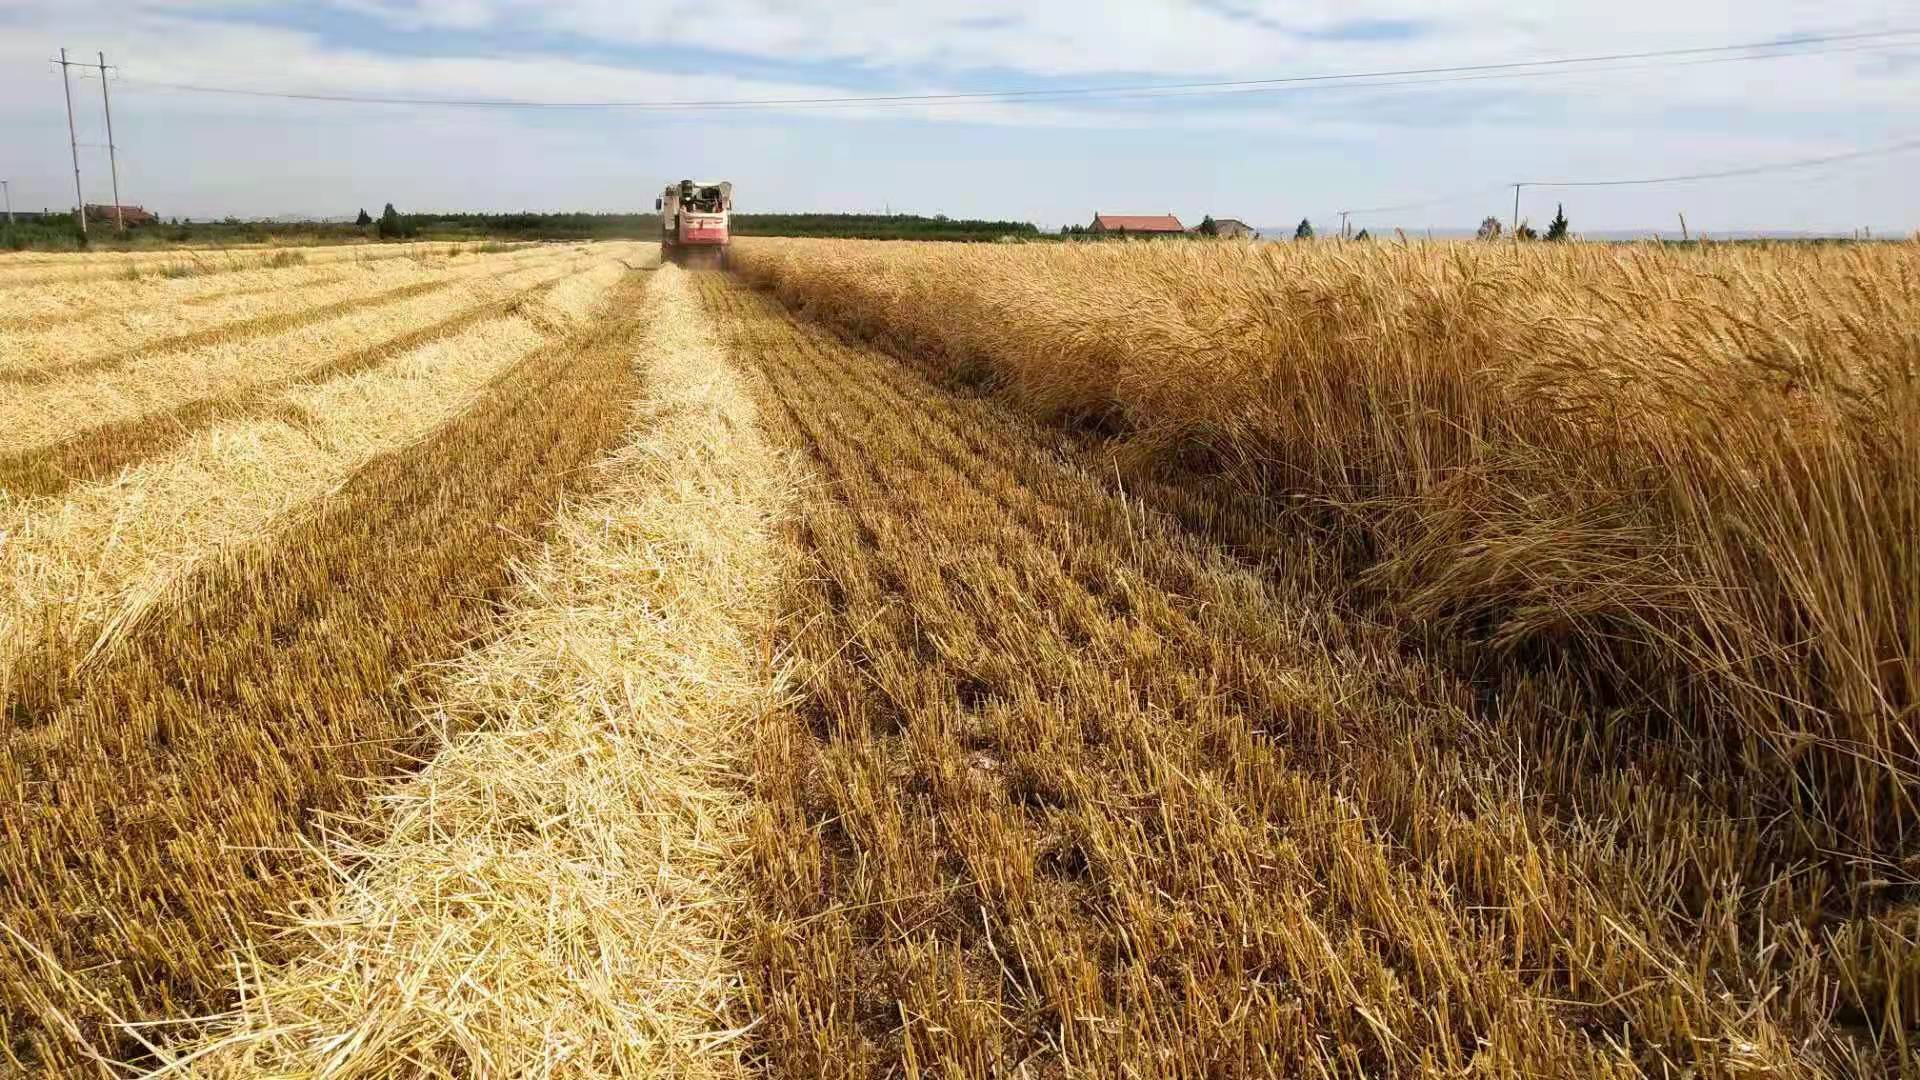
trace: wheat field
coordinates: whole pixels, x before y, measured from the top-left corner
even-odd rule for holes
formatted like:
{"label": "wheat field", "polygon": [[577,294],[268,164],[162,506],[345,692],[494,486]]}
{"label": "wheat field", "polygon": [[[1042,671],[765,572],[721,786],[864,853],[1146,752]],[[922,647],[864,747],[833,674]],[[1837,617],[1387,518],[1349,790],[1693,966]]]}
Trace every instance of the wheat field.
{"label": "wheat field", "polygon": [[1920,244],[1740,247],[1175,243],[968,245],[751,239],[735,246],[732,274],[680,272],[640,243],[197,252],[190,272],[161,257],[0,257],[0,1074],[427,1077],[1920,1076],[1920,746]]}

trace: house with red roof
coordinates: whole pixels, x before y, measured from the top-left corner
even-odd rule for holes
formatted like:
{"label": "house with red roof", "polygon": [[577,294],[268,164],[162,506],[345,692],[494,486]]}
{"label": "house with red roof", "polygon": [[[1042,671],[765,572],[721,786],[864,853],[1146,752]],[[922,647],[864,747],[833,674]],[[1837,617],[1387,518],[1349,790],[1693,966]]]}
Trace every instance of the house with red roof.
{"label": "house with red roof", "polygon": [[1129,236],[1178,236],[1186,234],[1185,228],[1174,214],[1152,215],[1109,214],[1097,212],[1087,232],[1098,235],[1121,234]]}
{"label": "house with red roof", "polygon": [[86,213],[89,220],[112,223],[117,219],[129,227],[156,224],[158,217],[141,206],[135,205],[86,204]]}

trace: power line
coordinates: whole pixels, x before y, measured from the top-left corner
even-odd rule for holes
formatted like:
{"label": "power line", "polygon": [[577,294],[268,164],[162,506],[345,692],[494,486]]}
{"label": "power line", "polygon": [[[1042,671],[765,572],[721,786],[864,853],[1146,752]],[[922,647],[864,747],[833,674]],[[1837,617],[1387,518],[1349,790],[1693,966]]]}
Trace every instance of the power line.
{"label": "power line", "polygon": [[1703,172],[1628,179],[1512,182],[1500,185],[1484,185],[1441,196],[1394,204],[1336,211],[1342,215],[1359,215],[1421,209],[1489,194],[1494,191],[1512,189],[1515,193],[1515,222],[1518,222],[1518,200],[1521,189],[1528,187],[1595,187],[1640,186],[1742,177],[1808,168],[1920,150],[1920,139],[1910,139],[1875,147],[1814,157],[1734,167]]}
{"label": "power line", "polygon": [[1592,187],[1637,186],[1728,178],[1813,167],[1840,162],[1900,153],[1920,149],[1920,138],[1878,147],[1831,155],[1707,172],[1646,178],[1579,181],[1521,181],[1516,186],[1524,187]]}
{"label": "power line", "polygon": [[[1820,49],[1809,49],[1753,55],[1723,56],[1661,62],[1625,63],[1576,68],[1558,68],[1546,70],[1512,71],[1442,77],[1293,86],[1260,86],[1207,92],[1216,95],[1324,90],[1392,88],[1520,79],[1574,76],[1655,69],[1668,69],[1717,64],[1801,58],[1805,57],[1868,52],[1884,52],[1896,46],[1882,44]],[[1093,100],[1116,100],[1193,95],[1151,94],[1117,94],[1110,98],[1101,98]]]}
{"label": "power line", "polygon": [[[682,110],[1004,103],[1012,101],[1211,92],[1243,92],[1324,84],[1363,86],[1418,85],[1364,80],[1463,75],[1522,77],[1561,69],[1602,70],[1594,65],[1640,60],[1670,59],[1762,50],[1754,55],[1719,57],[1714,62],[1757,60],[1818,54],[1805,47],[1914,37],[1920,30],[1902,29],[1835,35],[1815,35],[1727,45],[1640,51],[1533,60],[1250,79],[1103,87],[1017,89],[938,93],[739,99],[537,101],[508,99],[408,97],[344,93],[272,90],[136,79],[125,81],[154,88],[194,93],[315,102],[465,108]],[[1468,79],[1436,79],[1440,82]]]}

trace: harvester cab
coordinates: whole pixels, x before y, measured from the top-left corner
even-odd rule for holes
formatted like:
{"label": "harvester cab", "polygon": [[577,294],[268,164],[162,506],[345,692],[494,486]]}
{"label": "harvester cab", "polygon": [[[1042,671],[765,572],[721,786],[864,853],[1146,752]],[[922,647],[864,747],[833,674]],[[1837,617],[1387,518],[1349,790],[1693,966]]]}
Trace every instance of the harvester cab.
{"label": "harvester cab", "polygon": [[666,186],[655,204],[661,215],[663,260],[691,268],[723,268],[731,237],[732,184],[728,182],[683,180]]}

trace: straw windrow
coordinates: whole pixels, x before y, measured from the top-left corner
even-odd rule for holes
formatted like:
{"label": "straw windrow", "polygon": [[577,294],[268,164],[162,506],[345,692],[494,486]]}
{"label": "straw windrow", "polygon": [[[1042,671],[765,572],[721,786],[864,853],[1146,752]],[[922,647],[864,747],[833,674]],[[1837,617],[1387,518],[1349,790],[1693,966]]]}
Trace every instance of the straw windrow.
{"label": "straw windrow", "polygon": [[215,1075],[519,1076],[560,1068],[568,1075],[736,1076],[744,1045],[734,1002],[737,978],[725,954],[741,915],[738,873],[748,814],[741,776],[744,732],[778,690],[763,647],[780,561],[773,525],[787,499],[793,473],[759,439],[752,405],[703,326],[679,270],[664,268],[656,274],[644,314],[648,326],[638,361],[649,388],[629,443],[601,464],[604,488],[561,514],[551,542],[519,572],[519,590],[493,642],[448,667],[435,722],[477,732],[450,743],[420,774],[381,795],[370,818],[338,825],[327,854],[343,881],[334,898],[301,922],[302,960],[248,973],[243,1007],[183,1066]]}
{"label": "straw windrow", "polygon": [[[204,1014],[223,1007],[234,973],[229,950],[253,926],[314,892],[300,843],[319,813],[361,807],[368,779],[401,772],[425,742],[415,710],[433,697],[434,682],[408,673],[459,654],[485,629],[509,583],[507,566],[622,434],[636,386],[627,359],[638,327],[629,310],[638,279],[615,265],[561,282],[533,309],[472,327],[372,370],[288,394],[295,417],[219,426],[177,452],[60,500],[29,500],[2,553],[8,592],[0,606],[0,836],[0,1067],[85,1072],[91,1053],[140,1054],[136,1039],[111,1018]],[[586,319],[601,297],[609,310]]]}

